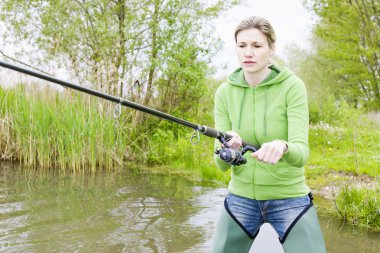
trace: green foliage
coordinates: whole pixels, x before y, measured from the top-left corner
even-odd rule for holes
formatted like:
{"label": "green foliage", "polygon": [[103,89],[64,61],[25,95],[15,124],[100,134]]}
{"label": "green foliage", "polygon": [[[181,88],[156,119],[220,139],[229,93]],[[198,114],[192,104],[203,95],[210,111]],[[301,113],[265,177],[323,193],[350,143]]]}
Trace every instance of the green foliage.
{"label": "green foliage", "polygon": [[[57,61],[74,73],[81,83],[94,86],[98,89],[106,91],[146,105],[162,109],[167,112],[186,111],[194,106],[203,94],[206,86],[204,77],[209,70],[207,64],[220,47],[220,42],[213,35],[212,27],[203,25],[212,18],[216,17],[224,10],[240,2],[235,0],[206,2],[185,0],[151,0],[142,2],[134,0],[68,1],[57,1],[39,0],[27,1],[5,0],[0,3],[0,17],[7,29],[7,33],[3,34],[4,38],[15,38],[15,41],[25,38],[30,44],[36,45],[40,51],[44,53],[40,61],[51,60]],[[137,125],[141,123],[141,117],[135,117]],[[135,80],[140,80],[138,85]]]}
{"label": "green foliage", "polygon": [[344,100],[342,101],[336,100],[332,95],[326,97],[321,105],[316,102],[310,102],[309,108],[310,124],[317,124],[320,122],[331,124],[337,126],[349,126],[358,122],[360,114],[360,111],[349,106]]}
{"label": "green foliage", "polygon": [[342,188],[336,199],[336,204],[339,211],[341,215],[344,220],[356,225],[362,226],[369,227],[375,230],[380,230],[380,188],[370,189],[349,187],[347,184],[346,186]]}
{"label": "green foliage", "polygon": [[[309,79],[311,85],[329,89],[322,96],[331,92],[337,98],[341,100],[344,99],[350,104],[356,107],[365,106],[373,109],[380,108],[380,90],[379,61],[380,55],[378,50],[380,42],[380,20],[378,16],[380,9],[379,2],[374,0],[353,1],[347,0],[307,0],[306,3],[310,10],[320,18],[314,30],[314,52],[307,57],[303,62],[298,63],[303,72],[305,79]],[[316,76],[318,80],[310,80],[315,79]]]}
{"label": "green foliage", "polygon": [[151,145],[147,160],[150,165],[156,165],[168,167],[172,170],[168,173],[179,173],[190,174],[194,177],[201,178],[205,180],[209,180],[226,183],[229,181],[230,176],[228,173],[224,173],[216,168],[213,161],[213,139],[204,139],[203,136],[199,143],[195,145],[190,142],[191,131],[182,131],[176,138],[172,132],[167,130],[158,129],[150,141]]}

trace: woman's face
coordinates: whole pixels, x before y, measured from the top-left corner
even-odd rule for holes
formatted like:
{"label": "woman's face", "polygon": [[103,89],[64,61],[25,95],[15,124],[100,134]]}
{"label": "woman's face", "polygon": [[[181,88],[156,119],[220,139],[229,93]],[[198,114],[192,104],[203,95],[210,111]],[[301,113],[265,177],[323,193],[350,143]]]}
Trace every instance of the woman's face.
{"label": "woman's face", "polygon": [[238,33],[236,39],[237,40],[236,47],[236,51],[239,62],[242,68],[245,73],[259,73],[267,69],[269,62],[270,56],[272,56],[275,51],[271,48],[269,46],[267,38],[260,30],[254,28],[254,29],[243,30]]}

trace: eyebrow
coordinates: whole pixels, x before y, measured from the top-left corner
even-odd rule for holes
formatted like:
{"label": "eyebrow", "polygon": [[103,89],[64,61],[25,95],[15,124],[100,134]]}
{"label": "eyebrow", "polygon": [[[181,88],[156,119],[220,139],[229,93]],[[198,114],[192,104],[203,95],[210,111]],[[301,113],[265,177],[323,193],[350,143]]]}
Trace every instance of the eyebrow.
{"label": "eyebrow", "polygon": [[265,42],[258,41],[248,42],[242,41],[238,42],[240,41],[236,42],[239,44],[262,44]]}

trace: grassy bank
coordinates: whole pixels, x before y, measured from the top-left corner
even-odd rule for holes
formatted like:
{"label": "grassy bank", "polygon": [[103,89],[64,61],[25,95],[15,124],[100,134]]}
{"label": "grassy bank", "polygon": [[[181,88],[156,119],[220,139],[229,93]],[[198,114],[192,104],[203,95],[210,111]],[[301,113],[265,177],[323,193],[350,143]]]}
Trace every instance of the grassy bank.
{"label": "grassy bank", "polygon": [[[214,181],[224,185],[229,181],[230,175],[217,170],[213,163],[213,139],[201,135],[201,141],[195,145],[190,143],[191,130],[166,121],[149,118],[149,125],[141,124],[135,129],[125,110],[119,119],[115,120],[113,116],[114,105],[74,92],[58,92],[47,89],[41,90],[19,86],[12,89],[0,89],[0,150],[1,160],[19,161],[28,166],[49,169],[53,168],[78,172],[87,170],[110,169],[125,165],[132,157],[136,163],[144,163],[155,170],[170,174],[179,174],[205,181]],[[311,154],[306,170],[306,174],[310,187],[321,195],[328,195],[330,206],[328,212],[332,212],[348,222],[380,231],[380,193],[379,189],[380,163],[380,132],[378,123],[355,110],[349,109],[320,108],[316,110],[311,109],[312,123],[310,129],[310,142]],[[187,120],[207,125],[212,125],[212,113],[199,107],[201,117]],[[370,181],[371,185],[357,183],[363,177]],[[334,189],[326,193],[326,189]]]}
{"label": "grassy bank", "polygon": [[109,169],[116,165],[121,164],[120,157],[123,157],[126,148],[124,142],[118,142],[117,139],[124,139],[122,129],[117,129],[113,118],[109,116],[112,112],[100,108],[98,102],[80,94],[65,92],[61,93],[47,89],[36,91],[35,87],[29,87],[27,91],[24,86],[19,86],[13,89],[0,89],[0,135],[1,159],[19,161],[28,166],[37,166],[44,169],[53,168],[77,171],[92,169],[100,167]]}

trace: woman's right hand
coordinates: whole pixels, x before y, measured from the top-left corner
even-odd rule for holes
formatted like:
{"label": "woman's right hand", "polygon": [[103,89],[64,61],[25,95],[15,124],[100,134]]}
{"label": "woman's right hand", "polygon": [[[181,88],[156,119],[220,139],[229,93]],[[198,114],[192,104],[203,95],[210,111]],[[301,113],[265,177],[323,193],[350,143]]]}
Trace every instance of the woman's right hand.
{"label": "woman's right hand", "polygon": [[239,149],[242,145],[242,139],[236,132],[232,131],[229,131],[225,133],[229,135],[233,137],[226,143],[230,146],[230,148],[235,150]]}

